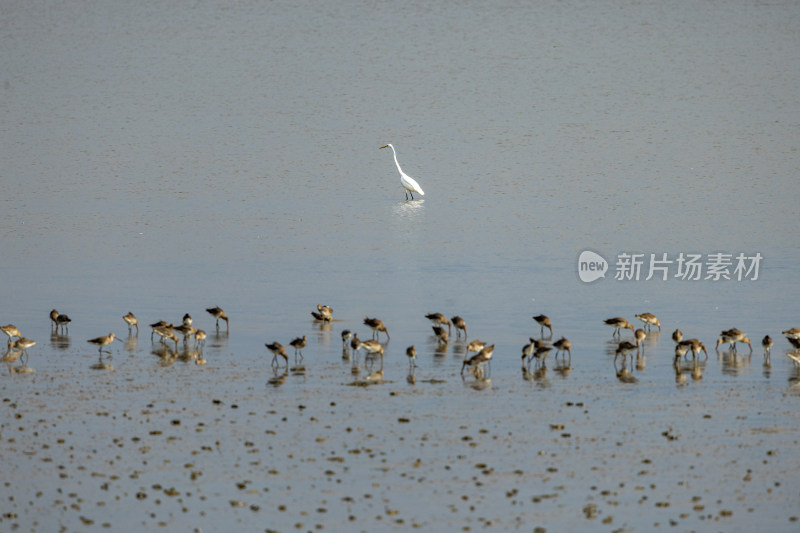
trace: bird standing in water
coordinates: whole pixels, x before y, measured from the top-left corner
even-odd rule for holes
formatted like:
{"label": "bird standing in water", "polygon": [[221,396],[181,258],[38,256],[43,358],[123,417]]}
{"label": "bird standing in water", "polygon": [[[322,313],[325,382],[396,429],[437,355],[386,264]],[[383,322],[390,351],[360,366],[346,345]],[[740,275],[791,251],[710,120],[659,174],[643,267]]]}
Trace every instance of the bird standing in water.
{"label": "bird standing in water", "polygon": [[408,200],[408,195],[411,194],[411,200],[414,200],[413,193],[415,192],[422,196],[425,194],[415,179],[405,174],[401,168],[397,159],[396,152],[392,144],[387,144],[379,148],[382,149],[388,147],[392,149],[394,155],[394,159],[401,178],[401,183],[406,193],[406,200]]}
{"label": "bird standing in water", "polygon": [[205,309],[211,316],[216,319],[216,329],[219,330],[219,320],[221,319],[225,321],[226,325],[226,331],[228,331],[229,325],[229,320],[224,310],[217,306],[217,307]]}

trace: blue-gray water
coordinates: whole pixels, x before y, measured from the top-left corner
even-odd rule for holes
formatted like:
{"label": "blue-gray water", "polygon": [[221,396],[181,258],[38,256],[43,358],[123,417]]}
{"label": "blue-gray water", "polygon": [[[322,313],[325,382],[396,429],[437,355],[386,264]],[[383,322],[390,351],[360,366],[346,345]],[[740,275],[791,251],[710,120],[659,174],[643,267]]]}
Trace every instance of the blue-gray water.
{"label": "blue-gray water", "polygon": [[[471,527],[646,530],[675,521],[682,528],[793,530],[800,485],[787,473],[797,469],[797,377],[780,330],[800,326],[795,286],[800,249],[796,238],[800,109],[800,8],[795,2],[531,2],[527,3],[303,2],[174,4],[8,2],[0,10],[0,226],[3,286],[0,318],[39,342],[29,355],[34,374],[0,378],[3,406],[1,459],[11,470],[0,490],[3,528],[85,530],[81,517],[119,529],[153,526],[218,529],[238,520],[245,527],[350,529]],[[215,326],[204,308],[221,305],[231,317],[231,335],[209,338],[206,365],[159,366],[144,326],[136,344],[114,345],[113,373],[89,370],[98,356],[84,340],[113,331],[125,338],[121,315],[133,310],[143,324],[189,313],[210,333]],[[763,255],[757,281],[614,281],[615,258],[622,252]],[[436,357],[425,312],[464,316],[471,336],[497,344],[490,388],[478,392],[459,378],[463,343]],[[349,362],[342,362],[338,332],[345,327],[370,336],[360,322],[366,314],[384,319],[392,336],[385,361],[386,385],[353,389]],[[633,385],[618,382],[610,333],[602,318],[653,311],[664,325]],[[545,312],[574,344],[571,373],[558,373],[550,360],[546,382],[521,378],[518,351],[537,330],[530,317]],[[701,380],[676,383],[670,334],[676,326],[711,349]],[[304,374],[291,374],[276,388],[264,343],[308,335]],[[721,328],[746,330],[756,349],[751,359],[717,355],[712,348]],[[587,285],[577,278],[577,257],[590,248],[612,263],[605,279]],[[400,164],[427,192],[421,201],[406,202],[387,142],[397,147]],[[47,313],[54,307],[74,318],[68,341],[49,336]],[[310,320],[317,303],[332,305],[336,322],[326,331]],[[419,351],[416,385],[406,383],[405,347],[414,343]],[[767,333],[776,339],[771,368],[762,367],[760,340]],[[258,512],[229,505],[231,499],[259,506]],[[175,488],[180,496],[166,496],[154,487]],[[582,510],[597,503],[595,519]]]}

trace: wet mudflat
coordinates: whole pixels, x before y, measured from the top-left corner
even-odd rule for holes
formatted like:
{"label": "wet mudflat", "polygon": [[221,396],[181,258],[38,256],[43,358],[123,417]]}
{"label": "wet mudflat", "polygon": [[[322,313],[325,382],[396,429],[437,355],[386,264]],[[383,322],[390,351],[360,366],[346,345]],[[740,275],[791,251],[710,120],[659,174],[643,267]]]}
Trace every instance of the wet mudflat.
{"label": "wet mudflat", "polygon": [[28,364],[37,372],[2,376],[2,453],[6,470],[2,523],[11,530],[172,528],[214,530],[238,523],[249,530],[362,530],[419,528],[546,530],[745,530],[761,524],[775,531],[791,531],[797,524],[796,500],[800,486],[796,478],[798,426],[795,405],[800,395],[800,373],[779,350],[772,357],[772,367],[764,367],[762,354],[711,352],[709,358],[673,364],[671,339],[651,338],[643,356],[614,360],[611,341],[599,341],[600,350],[578,350],[571,358],[550,358],[524,372],[512,345],[501,346],[484,378],[459,374],[465,343],[457,340],[443,349],[431,338],[421,347],[413,373],[401,352],[390,341],[384,361],[355,360],[342,350],[336,331],[324,332],[311,322],[308,328],[321,334],[307,346],[302,363],[272,369],[267,351],[238,352],[239,341],[211,334],[202,367],[181,347],[173,361],[162,357],[171,351],[143,335],[104,358],[109,368],[96,369],[97,354],[76,346],[61,354],[46,347]]}

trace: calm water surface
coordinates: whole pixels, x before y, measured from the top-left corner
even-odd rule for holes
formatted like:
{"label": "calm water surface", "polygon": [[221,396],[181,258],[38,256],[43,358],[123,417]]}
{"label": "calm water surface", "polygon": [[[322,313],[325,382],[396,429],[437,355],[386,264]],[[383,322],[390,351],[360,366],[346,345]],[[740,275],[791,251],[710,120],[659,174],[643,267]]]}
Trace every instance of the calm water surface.
{"label": "calm water surface", "polygon": [[[797,518],[798,375],[780,330],[800,326],[795,287],[800,248],[791,231],[797,226],[800,10],[794,2],[568,2],[432,5],[426,3],[292,2],[174,5],[9,2],[0,9],[0,167],[3,294],[0,323],[13,323],[39,343],[29,351],[33,374],[2,377],[1,457],[8,471],[0,493],[0,530],[83,530],[108,524],[116,530],[152,528],[220,530],[239,522],[244,528],[285,530],[478,529],[615,530],[698,529],[794,531]],[[616,281],[613,264],[621,252],[763,255],[757,281]],[[132,310],[143,324],[190,314],[209,335],[205,367],[179,361],[163,366],[144,326],[138,336],[113,345],[112,372],[94,370],[98,352],[84,340],[113,331],[127,338],[121,316]],[[470,336],[497,344],[490,382],[459,377],[465,344],[457,341],[438,353],[425,314],[436,311],[466,318]],[[350,386],[379,369],[363,366],[357,377],[342,355],[339,332],[346,327],[368,338],[365,315],[382,317],[391,333],[379,386]],[[537,330],[530,316],[545,312],[574,346],[571,365],[549,358],[545,372],[521,373],[519,349]],[[644,357],[623,372],[604,317],[657,313],[664,331],[648,338]],[[308,335],[304,364],[273,372],[264,343]],[[674,369],[670,334],[677,327],[710,347],[708,361]],[[718,332],[733,326],[748,332],[755,348],[752,357],[713,351]],[[605,279],[588,285],[577,278],[577,256],[590,248],[612,263]],[[427,192],[419,201],[406,202],[387,142],[395,144],[401,165]],[[47,313],[54,307],[74,318],[68,336],[50,334]],[[230,334],[217,334],[205,307],[222,306],[231,318]],[[311,321],[317,303],[333,305],[336,320],[329,329]],[[406,345],[419,349],[415,383],[407,381]],[[764,366],[760,340],[767,333],[776,340],[770,367]]]}

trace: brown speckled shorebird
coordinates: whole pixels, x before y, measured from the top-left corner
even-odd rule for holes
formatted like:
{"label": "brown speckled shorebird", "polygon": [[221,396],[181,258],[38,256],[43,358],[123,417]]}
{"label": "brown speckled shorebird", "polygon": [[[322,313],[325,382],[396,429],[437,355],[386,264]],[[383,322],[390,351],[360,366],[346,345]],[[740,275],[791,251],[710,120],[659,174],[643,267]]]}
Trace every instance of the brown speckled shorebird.
{"label": "brown speckled shorebird", "polygon": [[683,340],[677,345],[681,346],[685,346],[692,354],[694,359],[701,351],[705,353],[706,357],[708,357],[706,348],[702,342],[697,339],[693,338],[694,339]]}
{"label": "brown speckled shorebird", "polygon": [[457,338],[460,337],[460,331],[463,331],[465,339],[466,341],[467,335],[466,321],[462,317],[458,316],[455,316],[450,319],[457,332]]}
{"label": "brown speckled shorebird", "polygon": [[800,328],[792,328],[781,332],[788,338],[800,339]]}
{"label": "brown speckled shorebird", "polygon": [[448,328],[448,334],[451,333],[451,322],[441,313],[431,313],[424,316],[435,326],[442,326],[446,325]]}
{"label": "brown speckled shorebird", "polygon": [[677,329],[673,332],[672,337],[673,341],[677,344],[678,343],[683,339],[683,335],[680,329]]}
{"label": "brown speckled shorebird", "polygon": [[328,322],[332,321],[332,309],[330,306],[318,304],[316,312],[312,311],[311,313],[313,317],[317,320],[321,321]]}
{"label": "brown speckled shorebird", "polygon": [[608,326],[613,327],[615,331],[611,336],[618,336],[621,329],[629,329],[633,332],[635,327],[624,318],[619,317],[615,317],[604,320],[604,323]]}
{"label": "brown speckled shorebird", "polygon": [[626,357],[632,353],[637,350],[637,346],[628,341],[623,341],[619,343],[615,353],[615,358],[621,355],[624,357]]}
{"label": "brown speckled shorebird", "polygon": [[8,336],[8,344],[10,345],[13,337],[21,338],[21,334],[19,330],[13,324],[9,324],[5,326],[0,326],[0,331],[1,331]]}
{"label": "brown speckled shorebird", "polygon": [[463,361],[461,371],[462,377],[466,367],[472,367],[474,372],[478,372],[482,375],[481,367],[482,367],[490,362],[493,354],[494,346],[496,345],[488,345],[490,346],[485,346],[475,355]]}
{"label": "brown speckled shorebird", "polygon": [[208,308],[206,310],[216,321],[216,329],[219,330],[219,320],[221,319],[225,321],[226,325],[226,331],[229,331],[229,319],[226,314],[224,310],[217,306],[218,307]]}
{"label": "brown speckled shorebird", "polygon": [[531,317],[540,325],[540,331],[543,336],[543,331],[546,326],[549,330],[552,337],[552,327],[551,322],[548,316],[542,314],[535,316]]}
{"label": "brown speckled shorebird", "polygon": [[471,352],[479,352],[486,346],[486,342],[476,339],[475,339],[469,343],[466,350],[468,355]]}
{"label": "brown speckled shorebird", "polygon": [[172,327],[166,326],[160,326],[153,329],[153,332],[159,335],[162,338],[160,339],[163,343],[167,339],[172,340],[175,344],[175,351],[179,350],[178,349],[178,344],[179,340],[173,331]]}
{"label": "brown speckled shorebird", "polygon": [[565,351],[569,353],[571,359],[571,343],[566,338],[562,336],[561,338],[553,343],[553,345],[557,350],[556,356],[561,352]]}
{"label": "brown speckled shorebird", "polygon": [[102,336],[86,341],[97,346],[98,346],[98,350],[101,354],[104,347],[108,346],[115,340],[121,340],[116,337],[114,333],[110,333],[106,336]]}
{"label": "brown speckled shorebird", "polygon": [[13,346],[11,347],[21,350],[27,359],[28,356],[27,349],[33,347],[37,342],[33,340],[23,337],[21,337],[11,345]]}
{"label": "brown speckled shorebird", "polygon": [[279,356],[283,358],[285,362],[287,369],[288,367],[288,356],[284,347],[284,346],[277,342],[274,342],[270,344],[265,343],[265,346],[273,353],[273,358],[271,364],[273,367],[278,365],[277,359]]}
{"label": "brown speckled shorebird", "polygon": [[416,367],[415,359],[417,354],[416,348],[413,344],[406,349],[406,354],[409,361],[409,364],[411,368]]}
{"label": "brown speckled shorebird", "polygon": [[766,335],[762,340],[762,346],[764,350],[766,355],[769,356],[771,352],[771,349],[773,345],[773,339],[768,335]]}
{"label": "brown speckled shorebird", "polygon": [[363,322],[366,326],[370,327],[373,331],[373,336],[375,336],[381,332],[385,333],[388,341],[390,337],[387,329],[381,320],[374,318],[366,317]]}
{"label": "brown speckled shorebird", "polygon": [[384,348],[377,340],[372,339],[361,342],[361,348],[365,351],[366,356],[378,354],[382,357],[384,353]]}
{"label": "brown speckled shorebird", "polygon": [[641,314],[637,314],[634,316],[641,321],[646,325],[648,332],[652,326],[657,326],[659,331],[661,331],[661,325],[659,320],[656,316],[651,313],[643,313]]}
{"label": "brown speckled shorebird", "polygon": [[720,332],[720,337],[717,341],[716,346],[718,351],[718,346],[723,343],[729,343],[731,352],[736,352],[736,343],[740,342],[748,344],[751,354],[752,352],[752,346],[749,338],[741,331],[736,328]]}
{"label": "brown speckled shorebird", "polygon": [[167,322],[163,320],[158,320],[160,321],[149,324],[149,327],[151,327],[151,340],[152,342],[154,332],[155,333],[156,328],[166,328],[171,330],[173,326],[172,324]]}
{"label": "brown speckled shorebird", "polygon": [[299,354],[301,362],[303,359],[302,350],[307,344],[306,336],[304,335],[303,337],[299,337],[294,339],[290,342],[290,346],[292,346],[295,350],[295,359]]}
{"label": "brown speckled shorebird", "polygon": [[68,327],[71,322],[71,320],[69,316],[65,314],[59,314],[56,319],[57,326],[63,331],[68,332]]}
{"label": "brown speckled shorebird", "polygon": [[681,342],[676,343],[674,352],[676,361],[684,357],[687,353],[689,349],[689,344],[684,344]]}
{"label": "brown speckled shorebird", "polygon": [[529,366],[531,360],[536,360],[537,365],[543,363],[548,354],[553,350],[553,346],[547,345],[542,345],[535,348],[530,357],[527,358],[527,362]]}
{"label": "brown speckled shorebird", "polygon": [[530,336],[529,340],[530,342],[522,347],[522,359],[529,359],[535,352],[539,348],[547,346],[547,343],[544,341],[538,340]]}
{"label": "brown speckled shorebird", "polygon": [[353,332],[352,339],[350,342],[350,346],[353,353],[354,359],[357,357],[357,354],[361,347],[362,343],[360,339],[358,338],[358,334]]}
{"label": "brown speckled shorebird", "polygon": [[186,343],[186,338],[195,334],[196,329],[190,324],[183,323],[182,325],[172,327],[173,331],[184,336],[184,343]]}
{"label": "brown speckled shorebird", "polygon": [[137,337],[139,332],[138,327],[138,320],[131,311],[122,317],[128,327],[129,335],[130,335],[133,327],[136,327]]}
{"label": "brown speckled shorebird", "polygon": [[196,329],[194,333],[195,341],[196,345],[198,345],[202,347],[205,345],[205,341],[207,337],[207,335],[205,331],[201,329]]}
{"label": "brown speckled shorebird", "polygon": [[437,339],[438,343],[443,344],[447,344],[449,341],[448,332],[444,330],[444,328],[440,326],[432,326],[433,332]]}
{"label": "brown speckled shorebird", "polygon": [[346,349],[347,345],[347,341],[352,337],[352,332],[348,329],[344,329],[341,333],[342,344],[343,350]]}
{"label": "brown speckled shorebird", "polygon": [[636,341],[637,348],[642,348],[643,350],[643,344],[642,344],[645,339],[647,335],[644,330],[640,328],[641,329],[636,329],[634,333],[634,337]]}

